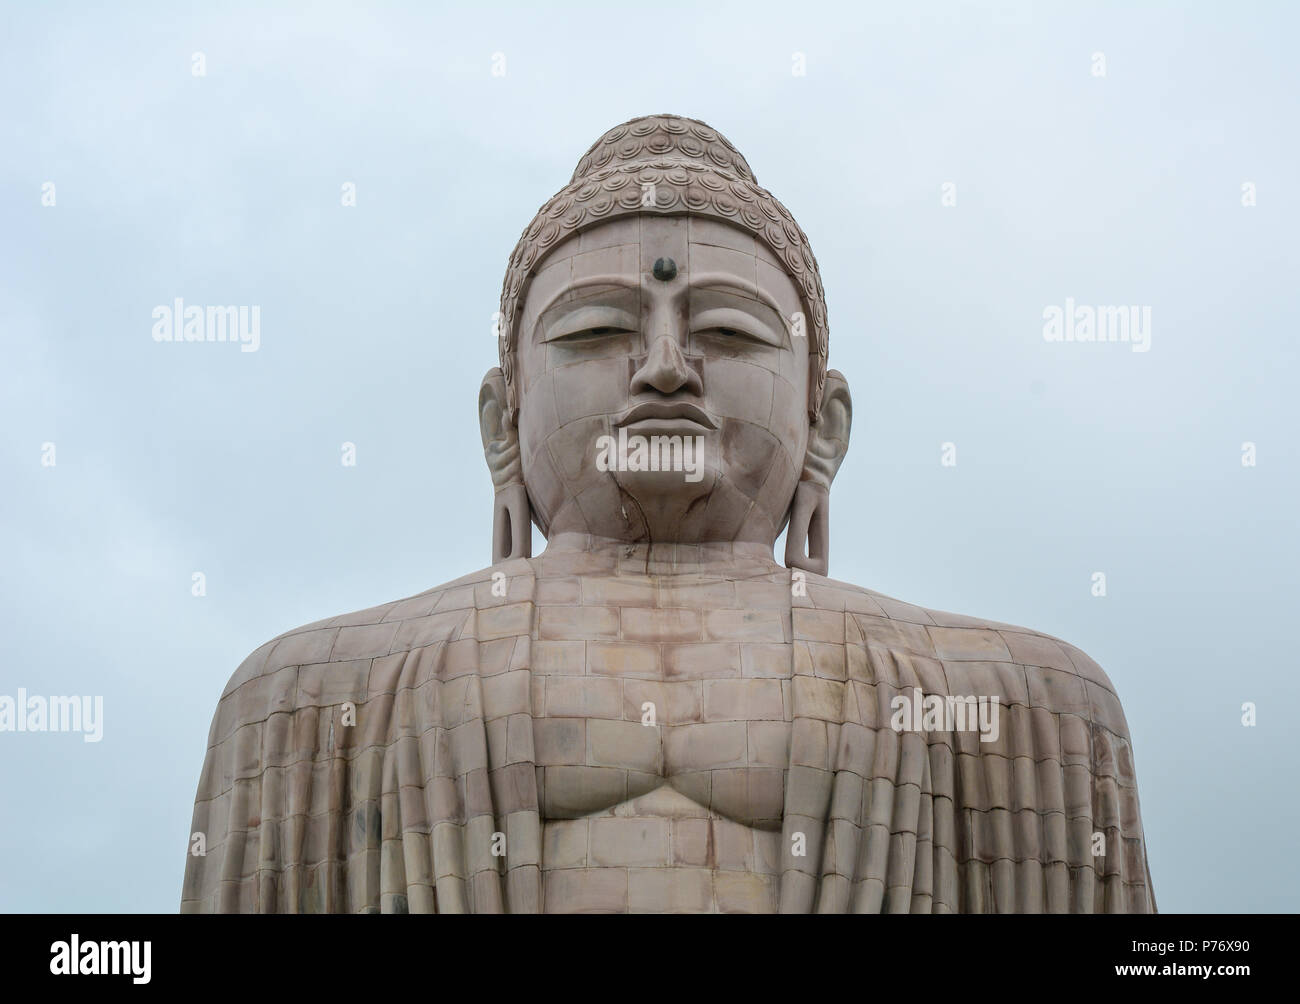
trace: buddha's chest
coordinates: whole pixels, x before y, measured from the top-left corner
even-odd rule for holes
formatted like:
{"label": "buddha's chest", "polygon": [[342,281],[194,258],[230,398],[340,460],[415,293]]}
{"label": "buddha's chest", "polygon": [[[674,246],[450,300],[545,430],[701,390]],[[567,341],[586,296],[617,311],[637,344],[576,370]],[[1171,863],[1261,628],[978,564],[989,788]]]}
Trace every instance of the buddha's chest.
{"label": "buddha's chest", "polygon": [[546,819],[573,818],[607,810],[667,785],[701,807],[743,825],[772,830],[780,828],[790,747],[792,650],[788,607],[738,607],[733,582],[666,589],[657,583],[615,579],[596,584],[583,580],[568,588],[540,588],[532,671],[535,758],[542,812]]}

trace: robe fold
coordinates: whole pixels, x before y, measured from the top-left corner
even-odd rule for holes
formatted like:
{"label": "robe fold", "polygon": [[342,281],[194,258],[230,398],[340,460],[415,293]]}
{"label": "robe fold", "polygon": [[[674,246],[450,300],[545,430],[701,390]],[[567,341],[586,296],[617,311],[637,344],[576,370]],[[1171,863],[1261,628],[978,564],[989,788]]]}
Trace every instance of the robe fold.
{"label": "robe fold", "polygon": [[[789,612],[792,730],[785,789],[779,906],[782,912],[1152,912],[1155,908],[1140,819],[1133,754],[1118,697],[1104,672],[1077,648],[1036,632],[918,608],[854,586],[806,574],[806,589],[794,589]],[[192,832],[204,834],[205,853],[186,856],[182,912],[537,912],[542,909],[542,825],[534,750],[532,648],[538,622],[534,558],[506,562],[414,597],[296,629],[255,650],[229,681],[213,719],[194,809]],[[931,721],[897,728],[896,699],[921,696],[985,697],[998,703],[997,740]]]}

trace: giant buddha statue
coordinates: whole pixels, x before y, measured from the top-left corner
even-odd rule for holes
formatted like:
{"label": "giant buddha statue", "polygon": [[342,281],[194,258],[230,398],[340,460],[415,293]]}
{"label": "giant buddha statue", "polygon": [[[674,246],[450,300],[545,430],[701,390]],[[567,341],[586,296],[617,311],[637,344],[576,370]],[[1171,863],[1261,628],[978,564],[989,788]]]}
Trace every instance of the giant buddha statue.
{"label": "giant buddha statue", "polygon": [[[495,491],[491,566],[414,596],[293,629],[253,651],[231,678],[214,714],[195,804],[181,909],[196,912],[1118,912],[1154,910],[1128,727],[1111,679],[1079,648],[1028,629],[930,610],[830,578],[829,490],[850,442],[851,398],[845,377],[827,367],[829,329],[818,267],[806,235],[727,139],[698,120],[654,114],[609,129],[580,160],[570,182],[538,211],[514,248],[501,293],[499,367],[488,370],[477,399],[483,444]],[[788,528],[783,564],[774,560],[775,541]],[[533,523],[548,543],[531,556]]]}

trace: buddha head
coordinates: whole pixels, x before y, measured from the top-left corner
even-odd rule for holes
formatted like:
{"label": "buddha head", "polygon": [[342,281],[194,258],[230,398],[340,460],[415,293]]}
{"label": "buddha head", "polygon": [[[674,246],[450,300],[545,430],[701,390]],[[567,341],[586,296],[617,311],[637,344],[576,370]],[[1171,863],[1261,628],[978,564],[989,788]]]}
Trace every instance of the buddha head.
{"label": "buddha head", "polygon": [[495,490],[493,562],[530,555],[531,521],[549,538],[571,533],[630,543],[742,543],[772,546],[788,522],[785,564],[825,575],[828,568],[829,488],[848,447],[852,403],[844,377],[827,367],[828,332],[822,283],[808,240],[784,206],[757,183],[744,158],[725,138],[699,120],[656,114],[631,120],[606,132],[582,158],[568,185],[541,208],[516,245],[503,285],[498,327],[501,366],[488,370],[478,398],[483,443]]}

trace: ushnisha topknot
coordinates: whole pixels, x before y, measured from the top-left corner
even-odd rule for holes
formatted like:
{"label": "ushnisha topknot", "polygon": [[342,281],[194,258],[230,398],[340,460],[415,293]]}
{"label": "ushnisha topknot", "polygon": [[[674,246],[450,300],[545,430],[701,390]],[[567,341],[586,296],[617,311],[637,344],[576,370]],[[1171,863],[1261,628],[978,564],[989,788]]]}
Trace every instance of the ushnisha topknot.
{"label": "ushnisha topknot", "polygon": [[[808,311],[806,322],[812,364],[809,412],[813,422],[818,416],[826,379],[828,332],[824,294],[818,267],[807,237],[784,206],[769,191],[759,186],[745,158],[724,136],[699,120],[666,114],[637,117],[606,131],[581,158],[568,185],[541,207],[515,246],[503,283],[500,307],[500,356],[511,414],[516,417],[519,405],[515,371],[519,309],[535,267],[560,240],[610,219],[641,212],[716,218],[749,231],[779,259],[802,292]],[[652,190],[653,203],[644,201]]]}

